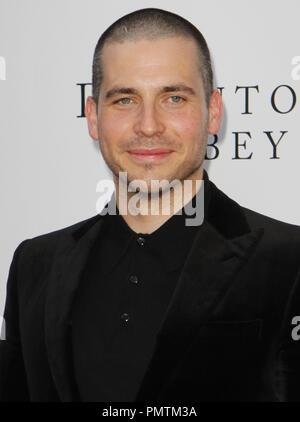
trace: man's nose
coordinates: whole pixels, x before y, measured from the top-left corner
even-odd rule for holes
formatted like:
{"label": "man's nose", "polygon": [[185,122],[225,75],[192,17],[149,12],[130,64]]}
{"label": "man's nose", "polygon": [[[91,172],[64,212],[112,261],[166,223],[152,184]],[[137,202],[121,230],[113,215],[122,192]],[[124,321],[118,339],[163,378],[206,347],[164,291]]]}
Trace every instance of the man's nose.
{"label": "man's nose", "polygon": [[161,134],[165,129],[165,128],[160,111],[157,109],[157,105],[152,103],[148,104],[144,104],[140,111],[138,115],[134,126],[134,130],[138,136],[144,136],[149,137]]}

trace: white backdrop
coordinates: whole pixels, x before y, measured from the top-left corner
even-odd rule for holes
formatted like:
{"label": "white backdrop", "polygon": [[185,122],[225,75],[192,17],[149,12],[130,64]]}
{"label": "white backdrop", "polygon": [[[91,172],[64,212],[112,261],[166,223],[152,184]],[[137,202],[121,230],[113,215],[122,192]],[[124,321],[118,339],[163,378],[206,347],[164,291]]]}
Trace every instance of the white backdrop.
{"label": "white backdrop", "polygon": [[[217,87],[222,87],[225,112],[223,124],[218,142],[219,158],[205,162],[210,178],[230,196],[245,206],[280,220],[300,225],[300,200],[298,193],[300,146],[299,132],[300,90],[300,5],[299,0],[274,1],[202,0],[118,1],[78,0],[0,0],[0,153],[1,223],[0,258],[0,315],[3,309],[8,271],[14,250],[22,240],[67,226],[96,214],[96,202],[99,196],[95,189],[99,180],[110,176],[98,149],[98,144],[89,138],[85,118],[78,118],[81,112],[80,86],[75,84],[91,82],[91,66],[94,48],[101,33],[114,21],[126,13],[145,7],[159,7],[178,13],[196,25],[207,39],[214,63]],[[241,145],[246,140],[245,147],[239,146],[239,157],[248,157],[252,153],[251,159],[234,159],[237,136]],[[245,109],[245,88],[235,90],[237,86],[258,86],[249,90],[248,110]],[[274,149],[270,137],[276,142],[281,138],[277,148],[277,159],[272,159]],[[207,151],[213,158],[215,150],[211,147]],[[89,85],[85,93],[90,94]]]}

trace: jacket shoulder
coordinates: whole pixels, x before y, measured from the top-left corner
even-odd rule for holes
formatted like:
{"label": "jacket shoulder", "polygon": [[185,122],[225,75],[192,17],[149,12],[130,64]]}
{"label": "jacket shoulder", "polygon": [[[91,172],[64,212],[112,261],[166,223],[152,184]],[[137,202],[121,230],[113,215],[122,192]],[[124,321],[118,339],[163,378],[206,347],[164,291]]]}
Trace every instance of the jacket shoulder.
{"label": "jacket shoulder", "polygon": [[209,196],[208,214],[208,218],[213,225],[227,238],[238,237],[250,231],[254,231],[259,229],[263,229],[264,235],[264,239],[272,241],[277,244],[281,244],[286,242],[292,244],[296,242],[300,249],[300,226],[284,222],[262,214],[258,212],[243,206],[236,200],[226,194],[216,186],[213,182],[209,181],[208,198]]}
{"label": "jacket shoulder", "polygon": [[68,243],[68,238],[72,243],[75,237],[79,237],[91,226],[99,220],[102,216],[99,214],[93,216],[86,219],[65,227],[46,233],[30,238],[23,240],[18,247],[22,246],[22,247],[27,253],[35,255],[40,255],[41,252],[54,251],[59,242],[63,241]]}
{"label": "jacket shoulder", "polygon": [[267,216],[248,208],[241,207],[244,213],[248,223],[251,228],[254,229],[261,227],[265,230],[266,234],[271,234],[275,237],[287,237],[291,240],[298,240],[300,243],[300,226],[293,224],[281,221],[277,219]]}
{"label": "jacket shoulder", "polygon": [[289,267],[299,269],[300,261],[300,227],[296,225],[284,222],[262,214],[247,208],[243,208],[244,214],[251,229],[254,230],[261,228],[263,229],[263,235],[259,250],[263,257],[267,260],[271,260],[275,266],[275,264],[285,262]]}

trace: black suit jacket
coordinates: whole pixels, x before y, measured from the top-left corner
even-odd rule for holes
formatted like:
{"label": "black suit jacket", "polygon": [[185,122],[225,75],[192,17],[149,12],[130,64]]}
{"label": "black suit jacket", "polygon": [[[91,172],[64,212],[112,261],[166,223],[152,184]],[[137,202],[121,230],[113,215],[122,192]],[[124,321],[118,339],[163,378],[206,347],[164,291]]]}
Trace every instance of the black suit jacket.
{"label": "black suit jacket", "polygon": [[[156,349],[138,392],[137,401],[296,401],[300,401],[300,341],[292,339],[292,318],[300,314],[300,228],[274,220],[242,207],[215,187],[211,181],[212,193],[208,215],[205,219],[183,269],[158,335]],[[15,251],[9,274],[5,312],[6,340],[0,342],[0,396],[2,401],[80,401],[75,379],[72,356],[70,312],[74,295],[90,250],[99,233],[104,216],[97,215],[72,226],[22,242]]]}

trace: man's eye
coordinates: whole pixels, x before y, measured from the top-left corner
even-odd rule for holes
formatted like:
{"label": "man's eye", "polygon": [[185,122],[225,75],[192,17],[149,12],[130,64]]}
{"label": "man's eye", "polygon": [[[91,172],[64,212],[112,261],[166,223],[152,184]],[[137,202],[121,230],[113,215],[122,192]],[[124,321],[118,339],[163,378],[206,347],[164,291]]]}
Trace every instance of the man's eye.
{"label": "man's eye", "polygon": [[171,96],[167,99],[171,102],[174,103],[179,103],[185,100],[180,96]]}
{"label": "man's eye", "polygon": [[130,100],[131,101],[133,100],[130,98],[122,98],[120,99],[115,101],[114,103],[118,104],[122,104],[127,105],[125,104],[130,104]]}

